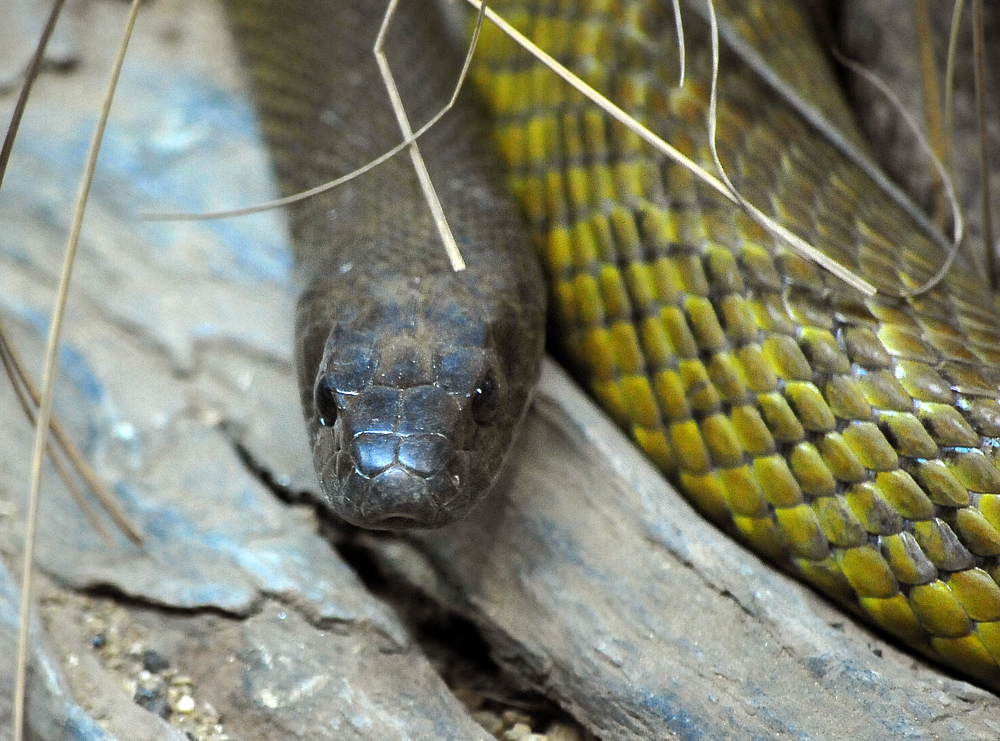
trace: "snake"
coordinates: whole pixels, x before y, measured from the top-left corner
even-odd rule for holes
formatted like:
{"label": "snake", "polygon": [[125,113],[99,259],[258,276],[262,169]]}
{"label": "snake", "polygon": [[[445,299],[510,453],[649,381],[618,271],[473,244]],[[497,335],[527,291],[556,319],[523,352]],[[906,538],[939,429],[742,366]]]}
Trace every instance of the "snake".
{"label": "snake", "polygon": [[[759,554],[921,654],[989,687],[1000,688],[1000,392],[998,305],[982,276],[960,259],[935,288],[913,295],[942,265],[945,252],[934,228],[871,167],[824,50],[803,10],[789,0],[716,0],[732,39],[751,53],[720,52],[716,141],[722,165],[745,200],[878,289],[869,296],[815,265],[741,208],[604,114],[488,24],[483,29],[472,74],[476,86],[418,143],[468,269],[452,271],[410,161],[402,154],[342,187],[291,207],[290,218],[302,288],[296,315],[296,357],[303,408],[322,492],[332,510],[351,523],[374,528],[438,527],[464,515],[490,490],[531,399],[545,340],[608,413],[706,518]],[[385,2],[233,0],[229,4],[239,46],[252,73],[259,110],[281,189],[289,194],[351,171],[400,143],[402,135],[371,52]],[[670,4],[653,0],[493,0],[491,6],[581,78],[695,162],[714,170],[706,123],[712,66],[707,25],[691,12],[685,25],[686,81],[678,87],[678,34]],[[447,102],[461,63],[429,1],[402,0],[384,47],[415,130]]]}

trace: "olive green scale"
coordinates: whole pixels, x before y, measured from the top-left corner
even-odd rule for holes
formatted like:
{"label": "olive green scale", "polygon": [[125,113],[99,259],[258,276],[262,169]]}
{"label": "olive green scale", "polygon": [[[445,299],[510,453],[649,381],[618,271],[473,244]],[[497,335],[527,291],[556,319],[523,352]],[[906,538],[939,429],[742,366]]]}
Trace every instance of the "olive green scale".
{"label": "olive green scale", "polygon": [[[995,453],[1000,433],[1000,336],[997,301],[979,276],[958,265],[939,287],[914,299],[896,298],[932,277],[945,256],[912,217],[733,54],[722,52],[717,139],[722,160],[741,193],[759,208],[879,289],[868,299],[787,248],[733,205],[596,109],[494,29],[485,30],[475,77],[495,115],[496,135],[549,277],[559,348],[597,399],[706,516],[762,554],[920,651],[995,688],[1000,686],[1000,479]],[[670,4],[639,0],[553,0],[530,3],[496,0],[491,6],[576,73],[674,146],[714,173],[705,125],[711,65],[707,32],[694,17],[686,23],[688,80],[678,89],[676,36]],[[843,128],[850,120],[810,29],[791,4],[729,1],[724,9],[735,27],[771,61],[792,65],[792,84]]]}

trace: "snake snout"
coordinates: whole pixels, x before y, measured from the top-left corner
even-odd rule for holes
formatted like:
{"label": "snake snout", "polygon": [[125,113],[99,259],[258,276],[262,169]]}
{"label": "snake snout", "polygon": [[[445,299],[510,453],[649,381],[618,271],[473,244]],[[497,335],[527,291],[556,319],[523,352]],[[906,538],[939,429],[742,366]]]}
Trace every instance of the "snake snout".
{"label": "snake snout", "polygon": [[321,358],[300,356],[300,381],[316,466],[324,496],[334,513],[355,525],[378,529],[439,528],[464,516],[489,493],[498,476],[514,433],[525,412],[541,351],[541,332],[522,332],[521,312],[511,309],[507,300],[491,303],[475,292],[485,278],[448,271],[439,277],[392,278],[364,288],[374,293],[360,310],[345,310],[330,328]]}
{"label": "snake snout", "polygon": [[382,386],[366,389],[362,393],[341,398],[334,429],[327,426],[320,434],[327,444],[319,446],[327,451],[317,460],[324,491],[334,511],[349,522],[360,526],[379,529],[425,528],[442,526],[463,511],[462,503],[473,499],[474,487],[470,485],[468,452],[465,448],[472,423],[452,395],[433,386],[399,389]]}
{"label": "snake snout", "polygon": [[450,441],[442,435],[433,433],[412,435],[364,433],[355,437],[351,444],[339,453],[338,472],[346,499],[351,502],[352,514],[346,518],[364,526],[385,529],[412,527],[433,527],[447,521],[447,505],[460,494],[464,478],[460,471],[461,461]]}
{"label": "snake snout", "polygon": [[365,497],[360,506],[361,515],[369,526],[392,526],[397,523],[406,526],[430,526],[436,523],[440,516],[441,508],[432,493],[426,479],[400,466],[393,466],[370,480]]}

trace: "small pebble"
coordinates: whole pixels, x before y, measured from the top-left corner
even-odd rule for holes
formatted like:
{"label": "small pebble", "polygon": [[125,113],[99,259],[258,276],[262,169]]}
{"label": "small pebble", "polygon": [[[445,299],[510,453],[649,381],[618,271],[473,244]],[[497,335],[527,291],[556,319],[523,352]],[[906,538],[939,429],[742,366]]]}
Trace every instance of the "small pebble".
{"label": "small pebble", "polygon": [[142,655],[143,668],[152,673],[160,673],[166,670],[170,665],[168,660],[156,651],[152,650],[148,650]]}
{"label": "small pebble", "polygon": [[530,726],[524,723],[517,723],[502,734],[503,741],[545,741],[545,737],[541,735],[532,733]]}
{"label": "small pebble", "polygon": [[582,741],[582,735],[578,729],[560,722],[554,722],[546,731],[546,736],[549,741]]}
{"label": "small pebble", "polygon": [[171,714],[171,709],[162,693],[154,689],[150,689],[139,687],[133,696],[134,701],[140,706],[164,719],[168,719]]}
{"label": "small pebble", "polygon": [[503,711],[502,715],[502,719],[505,725],[512,727],[518,724],[526,725],[530,727],[532,720],[530,716],[522,711],[513,709],[508,709]]}
{"label": "small pebble", "polygon": [[190,714],[195,708],[195,703],[193,698],[189,695],[182,695],[177,701],[174,706],[175,711],[182,714]]}

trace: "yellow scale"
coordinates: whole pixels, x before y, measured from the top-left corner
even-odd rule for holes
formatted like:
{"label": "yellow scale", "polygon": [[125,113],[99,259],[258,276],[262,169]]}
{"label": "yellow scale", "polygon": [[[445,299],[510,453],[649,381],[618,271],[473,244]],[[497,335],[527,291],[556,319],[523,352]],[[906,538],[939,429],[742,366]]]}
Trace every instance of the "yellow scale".
{"label": "yellow scale", "polygon": [[[956,267],[941,286],[913,300],[893,298],[931,278],[945,257],[908,214],[732,54],[722,54],[718,142],[723,161],[743,194],[764,211],[881,290],[868,300],[779,243],[741,211],[607,117],[487,24],[475,76],[496,117],[498,140],[550,279],[561,351],[605,408],[706,516],[769,558],[927,655],[1000,688],[1000,473],[994,457],[1000,431],[1000,337],[997,306],[983,281],[966,268]],[[491,5],[542,47],[688,156],[714,172],[705,131],[710,65],[708,37],[694,20],[687,25],[688,81],[678,90],[676,36],[669,3],[617,0],[518,2],[498,0]],[[833,77],[806,23],[788,3],[729,2],[722,9],[771,62],[793,64],[791,82],[839,125],[849,127],[849,114],[831,89]]]}

